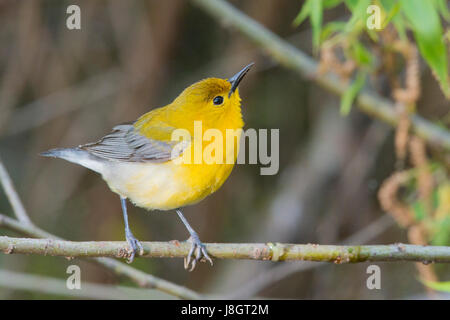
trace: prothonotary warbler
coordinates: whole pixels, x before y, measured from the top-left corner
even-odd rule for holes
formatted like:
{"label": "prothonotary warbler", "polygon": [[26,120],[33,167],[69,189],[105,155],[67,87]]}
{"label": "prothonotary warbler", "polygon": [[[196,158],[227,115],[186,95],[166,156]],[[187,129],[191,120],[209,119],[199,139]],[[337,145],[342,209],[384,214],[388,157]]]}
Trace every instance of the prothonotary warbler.
{"label": "prothonotary warbler", "polygon": [[[219,131],[224,137],[229,129],[238,131],[237,140],[244,124],[241,112],[241,101],[237,87],[253,64],[252,62],[229,79],[207,78],[189,86],[171,103],[163,107],[155,109],[143,115],[134,122],[115,126],[112,131],[97,142],[81,145],[75,148],[58,148],[42,153],[43,156],[60,158],[76,163],[101,174],[111,190],[120,196],[125,228],[125,235],[130,248],[129,262],[132,262],[137,251],[143,254],[142,244],[133,236],[128,224],[126,198],[136,205],[151,210],[175,210],[190,234],[191,249],[185,260],[185,268],[193,270],[197,262],[203,258],[213,263],[198,235],[183,216],[181,208],[198,202],[221,187],[230,174],[237,157],[237,152],[234,143],[223,143],[222,154],[224,158],[232,153],[232,160],[212,163],[180,161],[180,157],[195,154],[194,139],[184,141],[183,148],[179,148],[179,141],[173,141],[174,130],[182,130],[195,137],[195,123],[201,123],[202,132],[208,129]],[[201,151],[207,146],[201,144]],[[174,152],[177,146],[179,151]]]}

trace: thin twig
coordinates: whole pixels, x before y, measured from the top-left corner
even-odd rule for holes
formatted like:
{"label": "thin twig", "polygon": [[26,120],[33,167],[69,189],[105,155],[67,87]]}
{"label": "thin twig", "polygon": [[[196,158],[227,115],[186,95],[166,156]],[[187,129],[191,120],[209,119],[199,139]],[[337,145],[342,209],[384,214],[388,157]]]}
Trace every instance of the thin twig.
{"label": "thin twig", "polygon": [[[111,258],[107,258],[99,257],[92,260],[116,273],[117,275],[127,277],[141,287],[159,290],[182,299],[200,299],[205,297],[185,287],[177,285],[165,280],[143,272]],[[0,226],[22,234],[28,236],[39,238],[47,238],[56,239],[52,241],[62,240],[61,239],[41,229],[34,225],[26,225],[18,221],[1,214],[0,215]]]}
{"label": "thin twig", "polygon": [[31,221],[17,193],[15,189],[11,179],[6,169],[3,164],[2,160],[0,158],[0,181],[2,185],[6,195],[13,209],[14,213],[20,221],[27,224],[31,224]]}
{"label": "thin twig", "polygon": [[69,290],[66,285],[66,280],[51,277],[34,275],[11,271],[4,270],[0,270],[0,287],[17,290],[37,292],[62,296],[95,299],[109,299],[113,300],[132,299],[173,299],[171,296],[155,290],[141,289],[123,286],[98,284],[83,281],[80,289],[74,290]]}
{"label": "thin twig", "polygon": [[[317,62],[298,49],[281,38],[225,1],[221,0],[191,0],[208,13],[226,26],[230,26],[236,29],[263,49],[274,59],[284,66],[295,71],[305,77],[312,80],[322,87],[329,91],[342,96],[348,88],[348,85],[342,81],[334,74],[318,75],[318,66]],[[361,92],[356,99],[357,104],[361,110],[370,115],[395,126],[399,119],[392,102],[382,97],[375,93]],[[417,115],[413,115],[410,117],[412,129],[420,136],[430,143],[444,148],[450,151],[450,132],[443,128],[439,127]]]}
{"label": "thin twig", "polygon": [[[229,259],[243,259],[281,261],[295,260],[342,263],[353,263],[371,261],[412,261],[428,263],[435,262],[450,263],[450,247],[442,246],[422,246],[405,244],[348,246],[304,244],[258,243],[210,243],[205,245],[210,255],[216,258]],[[31,254],[70,257],[104,257],[127,258],[130,254],[127,242],[115,241],[102,241],[78,242],[50,239],[14,238],[0,235],[0,251],[6,254]],[[139,257],[153,258],[157,257],[176,258],[185,258],[189,252],[191,244],[187,242],[169,241],[171,242],[141,242],[145,252]]]}

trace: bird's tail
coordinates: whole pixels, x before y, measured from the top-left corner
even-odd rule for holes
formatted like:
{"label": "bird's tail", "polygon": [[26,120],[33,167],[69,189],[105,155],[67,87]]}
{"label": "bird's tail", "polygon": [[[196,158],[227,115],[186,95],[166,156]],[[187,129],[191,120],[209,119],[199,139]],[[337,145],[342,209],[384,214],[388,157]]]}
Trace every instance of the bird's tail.
{"label": "bird's tail", "polygon": [[92,155],[88,151],[78,148],[56,148],[40,153],[41,156],[59,158],[66,160],[70,162],[78,164],[97,172],[101,174],[104,167],[104,162],[102,159]]}

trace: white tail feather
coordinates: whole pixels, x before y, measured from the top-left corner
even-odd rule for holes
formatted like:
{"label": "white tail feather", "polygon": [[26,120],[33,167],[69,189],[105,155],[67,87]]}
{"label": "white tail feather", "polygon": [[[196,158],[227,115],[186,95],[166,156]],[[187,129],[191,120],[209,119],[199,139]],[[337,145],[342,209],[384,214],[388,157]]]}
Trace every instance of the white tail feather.
{"label": "white tail feather", "polygon": [[55,149],[52,149],[48,151],[39,154],[46,157],[51,157],[60,158],[68,161],[74,163],[81,165],[89,169],[102,174],[105,166],[105,160],[99,158],[92,155],[88,152],[84,150],[77,148],[59,148]]}

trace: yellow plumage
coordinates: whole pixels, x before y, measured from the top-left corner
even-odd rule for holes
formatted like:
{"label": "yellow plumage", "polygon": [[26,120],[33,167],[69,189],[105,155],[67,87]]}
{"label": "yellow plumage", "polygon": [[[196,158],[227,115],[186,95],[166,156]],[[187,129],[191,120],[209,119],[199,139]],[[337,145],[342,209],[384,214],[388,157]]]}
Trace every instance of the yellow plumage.
{"label": "yellow plumage", "polygon": [[[194,138],[194,121],[202,121],[202,136],[205,131],[212,128],[220,130],[224,136],[223,147],[224,163],[214,164],[194,164],[194,152],[192,143],[184,152],[192,154],[191,164],[178,164],[173,160],[160,163],[156,162],[132,163],[128,162],[115,164],[114,172],[108,171],[103,177],[113,191],[129,199],[138,206],[150,209],[168,210],[196,203],[217,190],[225,182],[232,170],[236,159],[238,149],[225,141],[226,129],[241,129],[244,124],[242,119],[239,94],[237,90],[234,94],[228,97],[231,85],[225,79],[209,78],[194,84],[186,89],[170,104],[164,107],[153,110],[143,115],[133,124],[138,132],[149,139],[167,142],[171,141],[172,132],[176,129],[186,129]],[[212,103],[212,99],[217,96],[224,96],[223,106],[216,106]],[[227,164],[225,158],[228,153],[235,151],[233,164]],[[208,144],[204,142],[202,146],[202,154]]]}
{"label": "yellow plumage", "polygon": [[[240,133],[243,126],[239,93],[237,87],[252,65],[251,63],[229,79],[207,78],[188,87],[171,103],[163,107],[155,109],[145,114],[132,124],[125,124],[114,127],[112,132],[97,142],[82,145],[76,148],[51,149],[41,155],[61,158],[79,164],[99,173],[107,183],[111,190],[120,195],[125,225],[125,235],[131,249],[130,262],[139,248],[142,253],[142,246],[129,229],[126,205],[126,199],[131,200],[136,205],[150,210],[155,209],[166,210],[175,209],[191,235],[192,247],[184,266],[189,267],[194,252],[191,271],[202,257],[213,263],[197,234],[184,217],[180,208],[200,201],[220,188],[232,171],[238,153]],[[189,135],[189,139],[183,141],[182,148],[177,150],[179,145],[172,135],[180,130]],[[232,141],[227,140],[227,133],[230,129],[235,134]],[[218,138],[219,148],[208,148]],[[210,155],[214,162],[208,162],[202,155]],[[204,133],[209,133],[209,138],[204,137]],[[200,162],[196,159],[200,153]]]}

